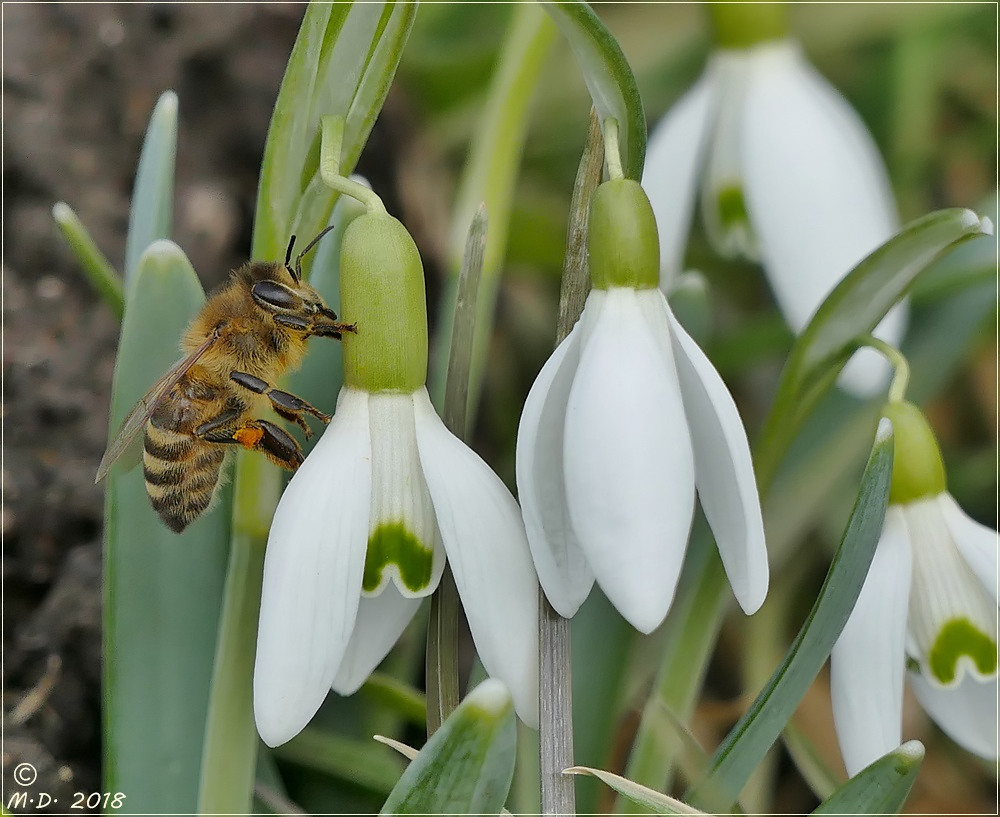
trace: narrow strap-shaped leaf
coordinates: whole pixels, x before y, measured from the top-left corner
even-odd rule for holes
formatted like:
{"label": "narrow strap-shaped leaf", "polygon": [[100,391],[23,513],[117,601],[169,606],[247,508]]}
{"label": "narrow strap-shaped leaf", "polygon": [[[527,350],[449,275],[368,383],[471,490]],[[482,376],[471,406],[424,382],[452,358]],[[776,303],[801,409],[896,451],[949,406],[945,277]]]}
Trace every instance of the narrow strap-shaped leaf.
{"label": "narrow strap-shaped leaf", "polygon": [[402,761],[369,741],[345,737],[317,727],[307,727],[290,741],[270,751],[277,759],[322,772],[339,780],[347,781],[383,797],[389,793],[397,780],[403,765]]}
{"label": "narrow strap-shaped leaf", "polygon": [[504,806],[514,771],[516,731],[513,705],[509,693],[500,681],[489,679],[473,690],[428,741],[406,770],[384,804],[381,814],[499,814]]}
{"label": "narrow strap-shaped leaf", "polygon": [[871,764],[841,786],[814,811],[813,815],[871,814],[892,815],[900,813],[914,783],[924,757],[924,746],[918,741],[909,741]]}
{"label": "narrow strap-shaped leaf", "polygon": [[153,241],[170,237],[172,218],[177,131],[178,99],[172,90],[161,95],[151,116],[141,152],[133,192],[126,245],[124,278],[126,290],[132,286],[139,259]]}
{"label": "narrow strap-shaped leaf", "polygon": [[[195,811],[204,728],[229,537],[228,489],[222,489],[219,506],[178,535],[169,530],[154,513],[145,491],[142,468],[123,473],[112,470],[107,481],[105,520],[104,635],[104,753],[106,790],[127,792],[129,808],[137,813],[182,813]],[[113,385],[111,434],[150,385],[179,358],[178,340],[186,324],[199,310],[205,298],[195,273],[180,248],[168,241],[155,242],[139,260],[127,303]]]}
{"label": "narrow strap-shaped leaf", "polygon": [[506,248],[518,169],[526,135],[534,92],[540,83],[549,50],[557,35],[555,25],[535,4],[519,3],[514,8],[490,85],[484,110],[473,137],[456,196],[448,247],[449,278],[442,300],[440,317],[432,346],[434,353],[429,380],[432,398],[439,407],[443,405],[445,382],[452,343],[454,314],[458,285],[458,274],[464,254],[467,232],[481,203],[485,203],[490,220],[479,292],[472,354],[468,414],[475,418],[482,385]]}
{"label": "narrow strap-shaped leaf", "polygon": [[577,0],[542,0],[543,5],[568,41],[576,56],[602,123],[612,117],[618,122],[620,147],[624,172],[627,178],[640,180],[644,163],[646,146],[646,120],[636,80],[619,44],[588,3]]}
{"label": "narrow strap-shaped leaf", "polygon": [[353,168],[387,94],[415,16],[415,2],[377,3],[343,3],[310,3],[291,54],[269,129],[258,192],[253,258],[279,259],[293,230],[312,237],[326,223],[338,195],[319,180],[319,128],[322,115],[341,115],[346,121],[340,171],[347,176]]}
{"label": "narrow strap-shaped leaf", "polygon": [[713,755],[709,773],[693,786],[686,799],[694,805],[716,811],[725,811],[735,801],[750,775],[780,734],[833,648],[859,595],[878,541],[887,506],[893,456],[891,424],[883,418],[862,479],[857,499],[844,535],[816,602],[786,655],[754,702]]}
{"label": "narrow strap-shaped leaf", "polygon": [[827,297],[793,346],[783,371],[774,404],[763,432],[760,449],[764,455],[758,459],[758,484],[763,487],[769,486],[781,459],[802,423],[835,380],[840,370],[851,354],[859,337],[870,333],[897,301],[903,296],[918,274],[957,242],[992,231],[992,226],[969,210],[952,209],[935,212],[916,220],[860,262]]}
{"label": "narrow strap-shaped leaf", "polygon": [[120,320],[124,312],[124,288],[122,278],[100,250],[74,211],[64,202],[57,202],[53,207],[53,217],[78,261],[83,268],[92,285]]}
{"label": "narrow strap-shaped leaf", "polygon": [[634,803],[657,814],[670,815],[703,815],[704,813],[675,798],[641,785],[611,772],[580,766],[576,766],[565,770],[566,774],[581,774],[595,777]]}

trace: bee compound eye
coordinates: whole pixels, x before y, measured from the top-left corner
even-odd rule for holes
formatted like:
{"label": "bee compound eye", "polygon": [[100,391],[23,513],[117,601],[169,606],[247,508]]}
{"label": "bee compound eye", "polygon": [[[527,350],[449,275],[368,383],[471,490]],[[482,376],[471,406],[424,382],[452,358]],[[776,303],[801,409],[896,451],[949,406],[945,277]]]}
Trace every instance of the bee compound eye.
{"label": "bee compound eye", "polygon": [[266,308],[289,310],[301,308],[302,304],[302,299],[287,287],[274,281],[265,280],[254,283],[252,290],[252,295],[255,301]]}

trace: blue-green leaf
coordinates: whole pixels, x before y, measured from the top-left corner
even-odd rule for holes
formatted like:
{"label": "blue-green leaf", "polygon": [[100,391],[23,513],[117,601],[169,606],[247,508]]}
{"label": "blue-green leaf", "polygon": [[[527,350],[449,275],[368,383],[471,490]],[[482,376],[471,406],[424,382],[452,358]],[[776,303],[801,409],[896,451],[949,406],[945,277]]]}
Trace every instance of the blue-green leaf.
{"label": "blue-green leaf", "polygon": [[516,730],[513,706],[509,693],[500,681],[489,679],[473,690],[433,735],[406,770],[384,804],[381,814],[499,814],[505,803],[514,771]]}
{"label": "blue-green leaf", "polygon": [[952,209],[935,212],[916,220],[860,262],[827,297],[793,346],[781,376],[775,402],[762,435],[762,458],[758,458],[758,484],[768,486],[784,453],[803,422],[833,383],[841,369],[855,349],[859,337],[870,333],[890,309],[905,293],[919,273],[959,241],[992,231],[992,227],[970,210]]}
{"label": "blue-green leaf", "polygon": [[636,80],[619,44],[588,3],[577,0],[542,0],[543,5],[568,41],[580,64],[595,106],[602,122],[613,117],[618,123],[622,164],[626,177],[637,181],[641,179],[646,149],[646,120]]}
{"label": "blue-green leaf", "polygon": [[655,814],[672,815],[703,815],[704,813],[675,798],[641,785],[621,776],[606,771],[580,766],[568,768],[565,773],[590,775],[597,778],[619,793],[626,797],[635,804],[650,810]]}
{"label": "blue-green leaf", "polygon": [[890,423],[883,418],[864,473],[855,505],[842,540],[816,602],[786,655],[754,702],[713,755],[709,771],[684,798],[696,806],[714,811],[726,811],[737,798],[746,781],[778,737],[829,655],[856,602],[875,551],[887,507],[893,455],[893,436]]}
{"label": "blue-green leaf", "polygon": [[124,281],[126,290],[133,285],[139,259],[153,241],[169,238],[171,230],[174,186],[174,171],[176,151],[178,99],[172,90],[161,95],[152,113],[141,152],[134,185],[126,244]]}
{"label": "blue-green leaf", "polygon": [[[229,525],[229,491],[223,488],[218,505],[179,535],[168,529],[153,511],[145,491],[142,468],[123,473],[113,469],[107,479],[105,521],[104,646],[104,757],[106,790],[126,792],[130,809],[137,813],[186,813],[196,809],[199,771],[218,618],[226,566]],[[198,279],[182,251],[169,241],[158,241],[140,257],[127,301],[114,380],[111,414],[111,434],[115,433],[126,414],[144,393],[179,358],[178,337],[205,300]]]}
{"label": "blue-green leaf", "polygon": [[924,757],[924,746],[918,741],[909,741],[871,764],[841,786],[811,814],[818,815],[872,814],[887,815],[899,814],[914,783]]}
{"label": "blue-green leaf", "polygon": [[94,288],[121,321],[124,311],[124,285],[121,277],[100,250],[74,211],[64,202],[59,201],[53,207],[53,217],[70,247]]}
{"label": "blue-green leaf", "polygon": [[374,3],[310,3],[291,54],[270,124],[260,179],[254,233],[253,258],[274,259],[281,258],[290,235],[296,232],[307,241],[326,224],[338,195],[319,179],[319,129],[322,115],[340,115],[346,120],[339,172],[346,176],[353,169],[387,94],[415,16],[416,2]]}

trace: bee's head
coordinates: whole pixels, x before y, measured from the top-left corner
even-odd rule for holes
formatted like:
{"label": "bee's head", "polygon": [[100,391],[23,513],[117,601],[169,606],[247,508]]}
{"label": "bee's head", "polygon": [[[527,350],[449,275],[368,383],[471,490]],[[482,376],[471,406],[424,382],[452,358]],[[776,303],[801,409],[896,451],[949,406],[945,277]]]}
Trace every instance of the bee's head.
{"label": "bee's head", "polygon": [[238,272],[247,287],[256,306],[273,316],[275,323],[293,331],[300,331],[315,335],[333,334],[333,326],[342,327],[337,321],[337,314],[328,307],[320,294],[310,285],[301,280],[301,259],[332,227],[328,227],[308,244],[291,264],[295,235],[291,238],[283,264],[272,262],[252,262]]}
{"label": "bee's head", "polygon": [[[337,316],[326,304],[322,297],[313,287],[300,281],[289,280],[289,276],[275,275],[272,277],[262,278],[253,282],[250,288],[250,293],[256,305],[265,311],[275,316],[282,315],[301,319],[307,322],[322,322],[323,317],[336,322]],[[275,264],[270,266],[276,272],[288,270]],[[279,321],[285,325],[294,328],[295,323],[291,321]]]}

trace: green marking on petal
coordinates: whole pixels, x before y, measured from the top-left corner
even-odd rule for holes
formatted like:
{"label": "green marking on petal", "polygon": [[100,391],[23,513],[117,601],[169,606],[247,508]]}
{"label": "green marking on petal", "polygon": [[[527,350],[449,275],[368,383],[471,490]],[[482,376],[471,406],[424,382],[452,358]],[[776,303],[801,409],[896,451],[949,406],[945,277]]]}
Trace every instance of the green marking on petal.
{"label": "green marking on petal", "polygon": [[957,618],[949,621],[943,626],[928,654],[928,664],[933,677],[942,684],[950,684],[955,680],[957,663],[961,657],[966,656],[972,660],[981,676],[989,676],[995,674],[997,669],[997,644],[966,618]]}
{"label": "green marking on petal", "polygon": [[738,184],[720,189],[717,196],[720,221],[726,231],[736,228],[742,228],[749,225],[749,217],[742,189]]}
{"label": "green marking on petal", "polygon": [[382,582],[384,569],[390,565],[395,565],[403,585],[408,590],[415,593],[428,588],[431,580],[433,561],[433,548],[426,548],[415,535],[408,531],[402,523],[387,523],[379,526],[369,537],[362,586],[364,592],[371,592],[377,589]]}

